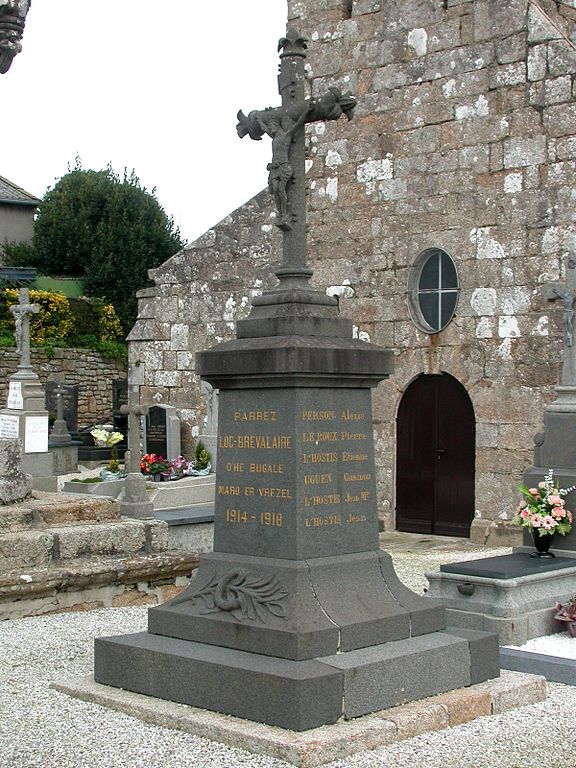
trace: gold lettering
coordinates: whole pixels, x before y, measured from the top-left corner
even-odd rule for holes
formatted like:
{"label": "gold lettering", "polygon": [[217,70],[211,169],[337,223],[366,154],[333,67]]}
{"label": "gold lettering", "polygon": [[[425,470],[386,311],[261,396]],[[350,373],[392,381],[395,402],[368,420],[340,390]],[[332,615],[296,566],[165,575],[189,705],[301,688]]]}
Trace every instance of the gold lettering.
{"label": "gold lettering", "polygon": [[278,435],[274,436],[266,435],[238,435],[236,439],[238,449],[290,449],[292,446],[292,435]]}
{"label": "gold lettering", "polygon": [[341,517],[338,515],[328,515],[326,516],[322,516],[306,518],[304,520],[305,527],[320,527],[328,525],[341,525]]}
{"label": "gold lettering", "polygon": [[370,496],[370,491],[362,491],[356,494],[351,494],[347,493],[344,498],[344,503],[349,503],[364,502],[368,500]]}
{"label": "gold lettering", "polygon": [[324,484],[332,482],[332,474],[313,474],[311,475],[304,475],[304,485]]}
{"label": "gold lettering", "polygon": [[336,462],[338,459],[338,454],[333,452],[325,452],[327,453],[302,454],[302,460],[304,464],[311,464],[332,462]]}
{"label": "gold lettering", "polygon": [[284,464],[279,463],[275,464],[259,463],[249,463],[248,466],[248,471],[251,473],[262,473],[283,474],[284,470]]}
{"label": "gold lettering", "polygon": [[349,523],[354,523],[365,522],[367,521],[367,517],[366,515],[358,514],[349,514],[347,521]]}
{"label": "gold lettering", "polygon": [[236,495],[236,496],[240,495],[240,487],[236,486],[218,485],[217,491],[218,495]]}
{"label": "gold lettering", "polygon": [[364,461],[368,460],[368,454],[357,454],[346,452],[342,452],[342,461]]}
{"label": "gold lettering", "polygon": [[345,421],[356,420],[364,420],[366,417],[365,413],[361,412],[353,412],[347,409],[341,412],[340,418]]}
{"label": "gold lettering", "polygon": [[293,499],[288,488],[259,488],[258,490],[261,497],[277,498],[288,499]]}
{"label": "gold lettering", "polygon": [[236,447],[236,438],[231,435],[221,435],[219,438],[219,448],[232,448]]}
{"label": "gold lettering", "polygon": [[234,414],[234,421],[247,422],[277,421],[277,411],[236,411]]}
{"label": "gold lettering", "polygon": [[330,420],[335,418],[335,411],[303,411],[301,418],[304,421],[308,420],[312,421],[323,420]]}
{"label": "gold lettering", "polygon": [[343,477],[344,481],[351,482],[371,481],[371,473],[362,474],[344,473]]}
{"label": "gold lettering", "polygon": [[341,500],[340,494],[328,494],[326,495],[315,495],[310,497],[304,496],[304,506],[318,506],[335,504],[339,504]]}
{"label": "gold lettering", "polygon": [[235,472],[240,473],[244,472],[244,464],[240,462],[227,462],[226,465],[226,471],[231,472]]}
{"label": "gold lettering", "polygon": [[367,440],[367,435],[363,433],[353,433],[346,431],[342,431],[340,434],[340,440]]}

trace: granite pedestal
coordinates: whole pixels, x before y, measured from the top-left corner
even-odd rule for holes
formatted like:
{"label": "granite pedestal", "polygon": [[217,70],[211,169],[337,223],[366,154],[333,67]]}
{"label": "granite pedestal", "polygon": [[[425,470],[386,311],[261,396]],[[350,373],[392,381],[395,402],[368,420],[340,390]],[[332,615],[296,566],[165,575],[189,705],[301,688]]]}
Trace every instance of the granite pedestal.
{"label": "granite pedestal", "polygon": [[574,559],[557,556],[550,560],[534,558],[527,551],[509,555],[442,565],[440,572],[426,574],[431,586],[425,598],[446,608],[448,623],[452,626],[500,633],[500,644],[522,645],[531,638],[557,632],[561,629],[553,618],[555,602],[568,600],[576,589],[576,563]]}

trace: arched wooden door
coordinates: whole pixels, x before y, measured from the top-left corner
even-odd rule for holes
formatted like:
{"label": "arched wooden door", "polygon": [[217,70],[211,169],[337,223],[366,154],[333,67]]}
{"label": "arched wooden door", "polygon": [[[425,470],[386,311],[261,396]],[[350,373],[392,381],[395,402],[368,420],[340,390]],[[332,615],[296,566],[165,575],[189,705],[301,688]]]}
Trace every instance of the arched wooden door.
{"label": "arched wooden door", "polygon": [[407,389],[401,401],[397,417],[396,521],[398,530],[402,531],[468,537],[474,514],[475,437],[475,421],[473,407],[465,388],[454,378],[446,374],[420,376]]}

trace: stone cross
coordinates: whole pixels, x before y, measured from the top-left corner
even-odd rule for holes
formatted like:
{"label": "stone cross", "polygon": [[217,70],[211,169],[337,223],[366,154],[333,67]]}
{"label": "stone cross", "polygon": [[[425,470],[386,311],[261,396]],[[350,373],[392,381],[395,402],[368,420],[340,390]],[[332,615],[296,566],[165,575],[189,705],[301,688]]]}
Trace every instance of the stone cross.
{"label": "stone cross", "polygon": [[543,297],[551,302],[561,298],[563,304],[563,327],[564,349],[561,382],[561,386],[576,386],[576,347],[574,343],[574,304],[576,300],[576,254],[569,254],[565,260],[566,279],[564,283],[548,283],[543,288]]}
{"label": "stone cross", "polygon": [[142,417],[148,413],[148,407],[137,404],[133,406],[125,404],[120,407],[120,413],[128,417],[128,447],[126,465],[130,473],[140,473],[140,443],[141,421]]}
{"label": "stone cross", "polygon": [[64,396],[68,394],[67,390],[60,384],[53,390],[56,398],[56,419],[53,426],[51,434],[51,441],[54,443],[67,443],[71,441],[71,437],[68,431],[67,425],[64,416]]}
{"label": "stone cross", "polygon": [[237,131],[241,139],[246,135],[255,140],[260,140],[265,133],[272,138],[272,162],[268,165],[269,177],[269,190],[275,198],[277,207],[277,225],[283,232],[283,262],[276,274],[282,285],[289,288],[305,287],[312,274],[306,263],[305,140],[304,124],[324,120],[336,120],[344,114],[351,120],[356,101],[349,93],[343,94],[337,87],[329,87],[326,93],[320,98],[305,99],[305,75],[306,39],[299,35],[293,28],[278,42],[278,49],[281,53],[278,81],[282,103],[280,107],[252,111],[246,116],[239,110]]}
{"label": "stone cross", "polygon": [[29,291],[29,287],[19,287],[19,303],[11,306],[10,311],[14,315],[15,323],[15,331],[16,349],[20,356],[19,371],[27,371],[32,372],[30,360],[30,314],[37,314],[40,310],[39,304],[30,304]]}

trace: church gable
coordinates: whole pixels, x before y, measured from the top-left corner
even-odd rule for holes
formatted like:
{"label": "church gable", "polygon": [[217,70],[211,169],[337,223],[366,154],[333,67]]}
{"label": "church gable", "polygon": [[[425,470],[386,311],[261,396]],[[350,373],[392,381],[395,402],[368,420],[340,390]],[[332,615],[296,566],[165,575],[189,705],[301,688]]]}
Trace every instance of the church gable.
{"label": "church gable", "polygon": [[[476,419],[476,508],[483,517],[510,516],[516,503],[515,484],[532,460],[532,435],[541,429],[542,411],[558,381],[562,344],[562,307],[548,301],[541,290],[545,284],[564,279],[564,256],[576,248],[573,190],[576,150],[573,80],[576,70],[574,13],[561,0],[289,0],[289,22],[308,38],[309,85],[313,97],[333,85],[352,92],[359,104],[349,128],[333,122],[307,129],[309,250],[315,285],[341,295],[345,314],[354,319],[359,336],[396,350],[396,374],[377,389],[375,405],[381,510],[390,510],[388,525],[394,525],[395,413],[402,394],[417,376],[449,373],[468,391]],[[150,361],[141,372],[143,398],[172,402],[187,411],[193,428],[202,422],[201,402],[187,403],[183,383],[193,381],[193,352],[231,336],[234,322],[244,316],[249,294],[274,284],[273,270],[278,258],[277,236],[273,228],[273,201],[263,193],[186,250],[155,271],[156,297],[145,297],[149,337],[161,326]],[[414,294],[426,252],[445,252],[456,266],[458,296],[454,316],[441,330],[431,333]]]}

